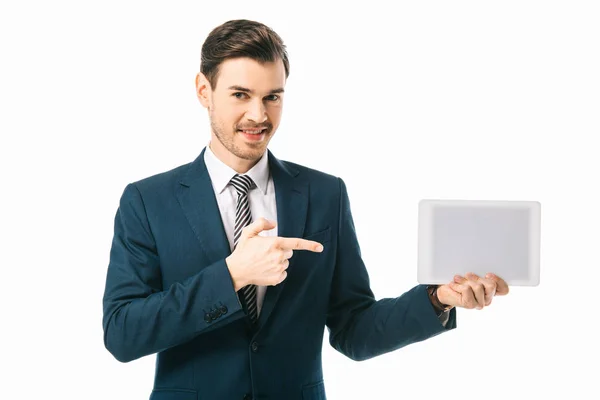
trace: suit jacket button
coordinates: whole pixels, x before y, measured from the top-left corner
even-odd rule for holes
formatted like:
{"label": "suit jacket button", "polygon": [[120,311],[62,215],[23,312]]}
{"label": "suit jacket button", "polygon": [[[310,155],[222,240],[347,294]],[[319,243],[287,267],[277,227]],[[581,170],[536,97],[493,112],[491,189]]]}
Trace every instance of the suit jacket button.
{"label": "suit jacket button", "polygon": [[207,313],[206,312],[204,318],[205,322],[209,323],[213,321],[212,316],[211,318],[211,314]]}
{"label": "suit jacket button", "polygon": [[222,306],[220,309],[220,310],[223,315],[227,313],[228,311],[227,307],[226,306]]}
{"label": "suit jacket button", "polygon": [[222,312],[220,308],[217,308],[214,313],[215,314],[217,318],[222,316]]}
{"label": "suit jacket button", "polygon": [[253,342],[251,346],[252,351],[256,353],[258,350],[258,344],[257,342]]}

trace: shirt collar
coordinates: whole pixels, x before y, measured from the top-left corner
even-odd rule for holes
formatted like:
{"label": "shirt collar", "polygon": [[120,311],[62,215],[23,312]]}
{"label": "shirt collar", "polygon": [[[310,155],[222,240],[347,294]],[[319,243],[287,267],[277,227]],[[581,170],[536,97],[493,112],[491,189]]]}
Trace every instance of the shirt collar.
{"label": "shirt collar", "polygon": [[[230,181],[237,173],[237,172],[217,158],[210,147],[210,142],[205,150],[204,160],[214,188],[215,192],[219,194],[226,188]],[[269,176],[268,159],[267,152],[265,152],[261,158],[245,175],[249,176],[254,182],[258,188],[263,194],[267,194],[267,185]]]}

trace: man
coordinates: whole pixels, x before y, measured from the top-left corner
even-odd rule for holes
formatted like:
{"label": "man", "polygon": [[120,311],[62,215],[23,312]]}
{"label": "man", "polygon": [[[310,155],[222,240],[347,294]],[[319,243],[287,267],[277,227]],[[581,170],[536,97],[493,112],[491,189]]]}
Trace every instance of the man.
{"label": "man", "polygon": [[208,111],[211,125],[211,140],[195,161],[126,186],[118,208],[104,296],[104,340],[107,349],[122,363],[158,352],[154,388],[150,399],[326,399],[321,360],[324,327],[328,328],[330,344],[352,360],[365,360],[435,336],[456,327],[456,307],[482,308],[490,304],[494,296],[508,293],[507,284],[495,275],[456,277],[454,281],[440,287],[419,285],[398,297],[375,301],[357,241],[346,188],[342,179],[277,158],[266,148],[279,126],[290,63],[281,38],[265,25],[244,19],[226,22],[211,32],[202,47],[201,70],[196,79],[197,97]]}

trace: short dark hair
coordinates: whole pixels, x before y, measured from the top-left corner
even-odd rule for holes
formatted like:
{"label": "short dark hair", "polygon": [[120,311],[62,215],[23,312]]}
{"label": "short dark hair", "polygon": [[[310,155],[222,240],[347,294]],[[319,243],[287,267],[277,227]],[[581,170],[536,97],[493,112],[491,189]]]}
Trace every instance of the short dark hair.
{"label": "short dark hair", "polygon": [[242,19],[228,21],[213,29],[205,40],[201,50],[201,57],[200,72],[206,76],[213,90],[215,89],[219,71],[220,64],[228,59],[246,57],[261,63],[272,62],[281,59],[285,67],[286,79],[289,75],[289,62],[286,48],[280,36],[270,28],[259,22]]}

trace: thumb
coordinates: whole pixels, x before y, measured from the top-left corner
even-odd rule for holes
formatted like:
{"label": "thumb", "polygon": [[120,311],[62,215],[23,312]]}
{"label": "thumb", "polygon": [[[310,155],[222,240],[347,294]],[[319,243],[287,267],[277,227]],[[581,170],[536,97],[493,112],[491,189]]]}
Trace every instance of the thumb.
{"label": "thumb", "polygon": [[454,282],[450,282],[452,283],[439,286],[437,291],[437,295],[440,302],[444,304],[455,306],[461,304],[462,293],[461,290],[461,285]]}
{"label": "thumb", "polygon": [[243,235],[249,238],[257,235],[264,230],[269,230],[275,228],[276,224],[275,222],[266,219],[261,217],[247,226]]}

